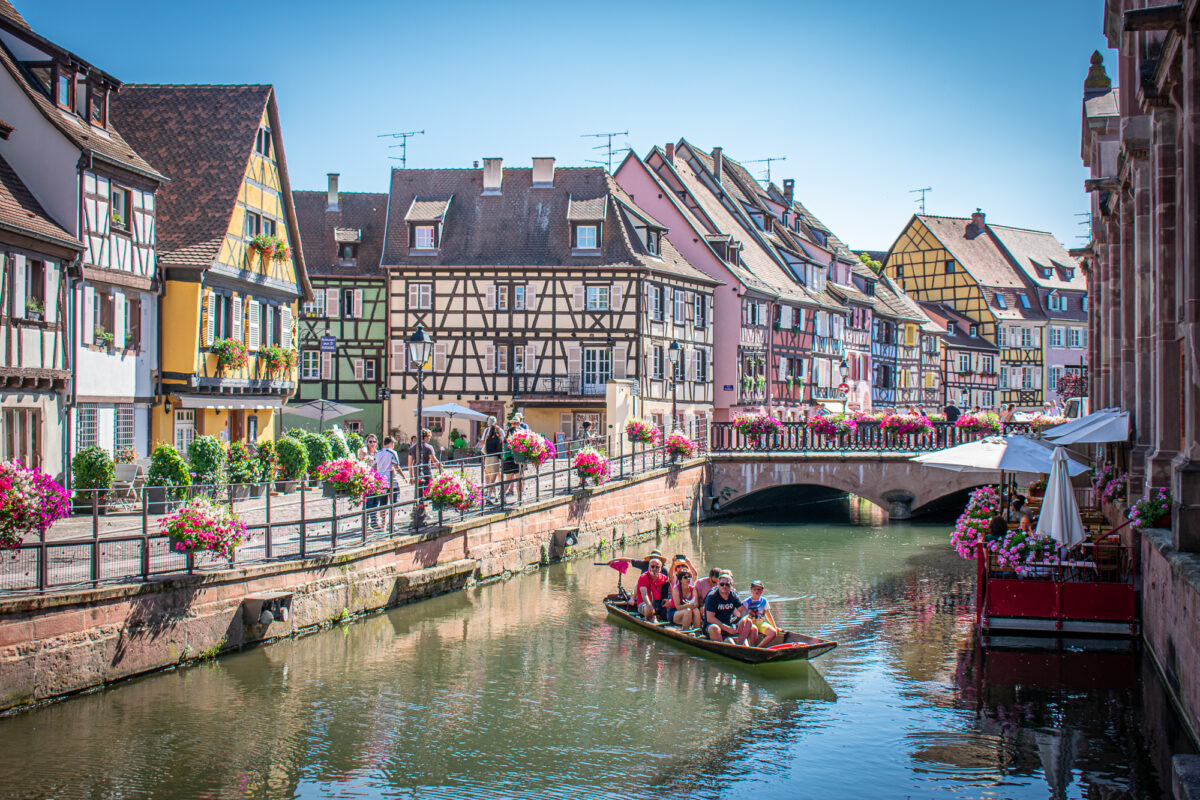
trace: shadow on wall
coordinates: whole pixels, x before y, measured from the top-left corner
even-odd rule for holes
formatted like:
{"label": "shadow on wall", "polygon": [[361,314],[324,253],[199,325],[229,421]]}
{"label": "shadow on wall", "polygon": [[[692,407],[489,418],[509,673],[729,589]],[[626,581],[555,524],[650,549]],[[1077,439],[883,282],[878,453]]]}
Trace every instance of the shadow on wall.
{"label": "shadow on wall", "polygon": [[805,517],[811,513],[840,513],[843,517],[848,513],[846,509],[850,495],[843,491],[816,485],[788,485],[773,487],[737,497],[725,503],[720,503],[719,496],[711,515],[716,516],[770,513],[775,514],[793,514],[796,518]]}

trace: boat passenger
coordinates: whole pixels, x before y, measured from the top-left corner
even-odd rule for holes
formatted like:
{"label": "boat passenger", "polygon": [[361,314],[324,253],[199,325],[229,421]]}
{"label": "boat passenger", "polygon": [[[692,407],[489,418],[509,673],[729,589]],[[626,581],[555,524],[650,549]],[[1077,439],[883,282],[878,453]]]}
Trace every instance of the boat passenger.
{"label": "boat passenger", "polygon": [[639,613],[648,621],[653,622],[656,617],[669,621],[669,613],[664,604],[663,598],[663,589],[669,582],[667,576],[662,573],[662,561],[657,558],[651,558],[647,570],[638,579],[635,590],[635,598]]}
{"label": "boat passenger", "polygon": [[704,604],[707,597],[716,586],[721,570],[714,566],[709,572],[707,576],[699,579],[696,583],[697,598],[700,609],[703,613]]}
{"label": "boat passenger", "polygon": [[685,569],[678,573],[677,581],[671,585],[671,604],[670,609],[673,622],[682,628],[689,629],[700,627],[701,617],[696,589],[692,581],[692,574],[689,570]]}
{"label": "boat passenger", "polygon": [[760,579],[752,582],[750,591],[751,597],[745,603],[748,610],[751,623],[758,632],[757,647],[769,647],[778,635],[778,630],[767,600],[764,594],[764,584]]}
{"label": "boat passenger", "polygon": [[732,587],[732,573],[723,570],[718,577],[717,589],[709,594],[705,602],[705,611],[706,633],[713,641],[725,641],[726,635],[735,643],[748,645],[755,636],[755,629],[747,616],[748,610]]}

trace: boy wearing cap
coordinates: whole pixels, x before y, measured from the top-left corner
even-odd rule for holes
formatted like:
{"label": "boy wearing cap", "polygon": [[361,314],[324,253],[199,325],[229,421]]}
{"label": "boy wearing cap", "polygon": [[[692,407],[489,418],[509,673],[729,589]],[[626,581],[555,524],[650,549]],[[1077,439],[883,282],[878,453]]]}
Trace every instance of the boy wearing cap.
{"label": "boy wearing cap", "polygon": [[776,626],[767,600],[764,593],[764,584],[760,579],[752,582],[750,592],[752,597],[745,602],[750,621],[759,634],[757,646],[766,647],[770,645],[778,635],[778,630]]}

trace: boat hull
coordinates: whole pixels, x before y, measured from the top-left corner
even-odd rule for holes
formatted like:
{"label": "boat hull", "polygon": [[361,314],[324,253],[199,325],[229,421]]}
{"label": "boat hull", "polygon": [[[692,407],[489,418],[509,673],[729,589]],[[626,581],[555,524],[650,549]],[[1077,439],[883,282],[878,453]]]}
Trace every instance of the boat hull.
{"label": "boat hull", "polygon": [[631,610],[618,598],[611,596],[604,600],[604,606],[609,614],[642,629],[656,633],[673,641],[726,657],[747,664],[762,664],[813,659],[835,648],[838,642],[786,631],[780,629],[780,644],[790,645],[776,649],[771,647],[763,648],[710,640],[706,636],[687,633],[672,624],[650,622]]}

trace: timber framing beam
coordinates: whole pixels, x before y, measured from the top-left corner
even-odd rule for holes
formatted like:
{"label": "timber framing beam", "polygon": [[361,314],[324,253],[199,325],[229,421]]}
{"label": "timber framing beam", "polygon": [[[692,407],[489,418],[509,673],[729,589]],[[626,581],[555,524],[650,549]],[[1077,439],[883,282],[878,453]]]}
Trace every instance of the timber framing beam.
{"label": "timber framing beam", "polygon": [[1124,32],[1145,31],[1156,31],[1171,30],[1180,26],[1183,21],[1183,3],[1130,10],[1123,14],[1123,28]]}

